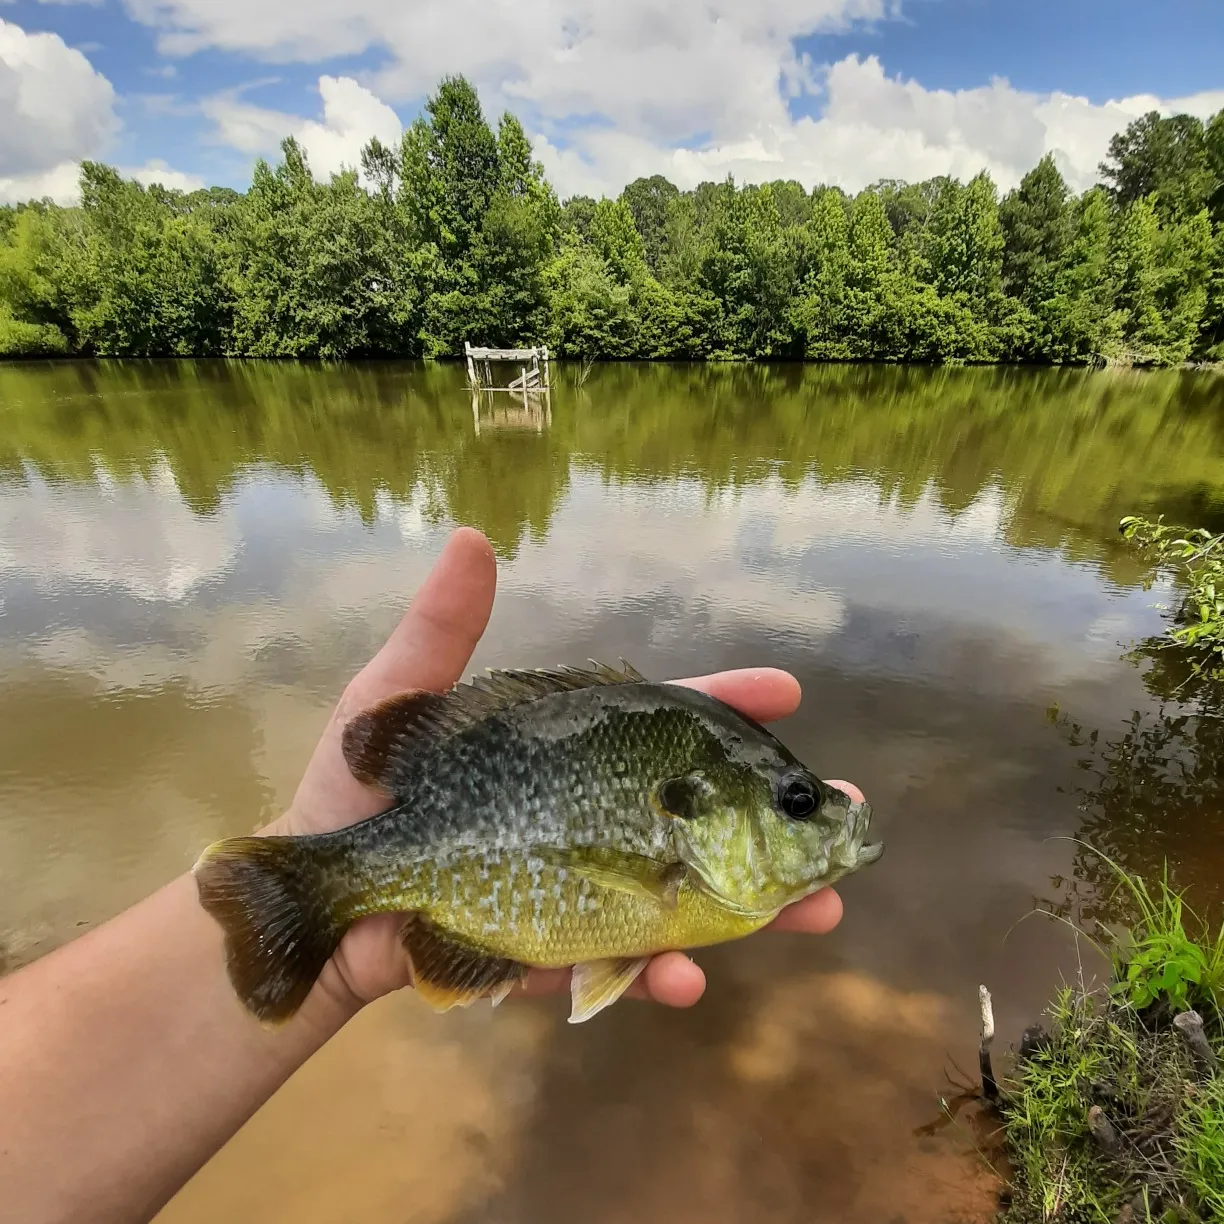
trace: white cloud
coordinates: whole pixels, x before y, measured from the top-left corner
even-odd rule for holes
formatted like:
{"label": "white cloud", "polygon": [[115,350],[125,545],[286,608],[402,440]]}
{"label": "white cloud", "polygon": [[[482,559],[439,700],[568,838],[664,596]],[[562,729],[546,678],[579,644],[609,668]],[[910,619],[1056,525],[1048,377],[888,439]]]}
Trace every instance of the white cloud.
{"label": "white cloud", "polygon": [[[48,197],[63,205],[79,201],[78,179],[81,159],[103,157],[120,128],[113,87],[80,50],[68,47],[56,34],[30,33],[0,18],[0,204]],[[174,170],[158,158],[137,167],[120,167],[121,172],[146,184],[157,181],[168,187],[190,190],[203,185],[199,177]]]}
{"label": "white cloud", "polygon": [[793,177],[808,186],[832,182],[854,191],[884,176],[916,181],[942,173],[967,178],[986,168],[1003,189],[1011,187],[1048,151],[1074,188],[1081,191],[1094,183],[1111,136],[1147,110],[1184,111],[1206,118],[1224,105],[1224,90],[1167,100],[1144,94],[1099,104],[1063,93],[1041,95],[1017,90],[1001,79],[968,91],[928,90],[917,82],[888,77],[877,58],[851,55],[829,67],[824,76],[824,109],[819,118],[774,118],[729,138],[693,147],[668,147],[646,137],[594,126],[571,133],[566,147],[537,136],[536,152],[562,193],[614,191],[638,174],[664,173],[683,188],[731,174],[743,182]]}
{"label": "white cloud", "polygon": [[205,185],[203,178],[197,175],[176,170],[167,165],[163,160],[155,158],[136,168],[119,167],[120,173],[127,177],[133,178],[146,186],[158,184],[168,189],[175,189],[187,192],[199,189]]}
{"label": "white cloud", "polygon": [[0,495],[0,577],[20,574],[49,589],[68,582],[122,593],[146,601],[181,602],[207,582],[223,575],[233,563],[241,543],[234,523],[223,517],[200,517],[189,508],[168,465],[162,459],[147,476],[130,475],[120,482],[99,466],[95,473],[96,484],[52,484],[28,468],[25,487]]}
{"label": "white cloud", "polygon": [[352,78],[320,76],[318,84],[323,106],[322,120],[311,120],[247,103],[232,94],[217,95],[205,101],[203,111],[215,124],[217,139],[251,155],[275,153],[284,137],[294,135],[304,148],[313,172],[322,178],[347,168],[359,168],[361,149],[373,135],[389,145],[397,144],[403,128],[395,111]]}
{"label": "white cloud", "polygon": [[0,177],[0,204],[23,202],[27,200],[49,198],[60,204],[69,204],[79,200],[78,182],[79,162],[63,162],[46,170],[28,174]]}
{"label": "white cloud", "polygon": [[83,53],[67,46],[57,34],[27,32],[17,25],[0,19],[0,184],[55,172],[59,166],[98,152],[113,137],[119,126],[114,110],[115,97],[110,82],[95,70]]}
{"label": "white cloud", "polygon": [[[0,204],[37,199],[49,198],[62,205],[72,205],[80,202],[79,180],[80,162],[63,162],[46,171],[23,175],[0,178]],[[118,171],[123,177],[133,178],[147,186],[156,183],[170,189],[193,191],[205,185],[203,177],[176,170],[160,159],[154,158],[139,166],[118,166]]]}
{"label": "white cloud", "polygon": [[[898,15],[898,0],[780,0],[764,6],[732,0],[620,0],[525,0],[515,5],[490,5],[484,0],[420,0],[408,6],[391,0],[304,0],[290,7],[277,0],[125,0],[131,15],[158,29],[163,52],[184,55],[209,47],[246,53],[270,61],[306,60],[372,51],[386,53],[386,63],[367,83],[390,101],[420,100],[446,73],[464,73],[476,83],[490,113],[512,108],[533,133],[538,153],[562,194],[614,192],[636,175],[663,172],[684,187],[729,173],[744,181],[793,176],[808,185],[830,181],[854,190],[881,176],[920,179],[941,172],[967,177],[987,167],[1002,187],[1009,187],[1048,150],[1077,189],[1092,183],[1110,136],[1146,109],[1185,109],[1204,116],[1224,105],[1224,91],[1171,100],[1139,96],[1096,104],[1068,94],[1022,92],[1001,79],[958,91],[928,89],[918,82],[889,77],[877,58],[852,55],[822,68],[796,52],[796,39]],[[266,152],[289,130],[314,138],[321,170],[352,157],[357,135],[336,122],[325,96],[325,119],[321,125],[232,101],[213,106],[221,136],[242,150]],[[818,118],[793,118],[787,100],[807,94],[824,103]],[[373,95],[348,81],[351,96],[336,112],[357,102],[369,113],[381,105]]]}

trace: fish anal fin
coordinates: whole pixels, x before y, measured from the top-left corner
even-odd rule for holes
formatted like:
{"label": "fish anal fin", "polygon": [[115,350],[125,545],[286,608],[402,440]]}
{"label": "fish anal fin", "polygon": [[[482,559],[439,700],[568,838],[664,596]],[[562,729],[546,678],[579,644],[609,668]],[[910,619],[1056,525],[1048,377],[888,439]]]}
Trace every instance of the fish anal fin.
{"label": "fish anal fin", "polygon": [[633,958],[609,958],[583,962],[575,965],[571,973],[571,1012],[568,1023],[582,1023],[618,1000],[633,983],[649,962],[649,957]]}
{"label": "fish anal fin", "polygon": [[527,973],[527,966],[513,960],[492,955],[444,932],[423,915],[412,915],[404,925],[401,938],[410,960],[415,991],[436,1011],[445,1011],[456,1006],[466,1007],[481,997],[491,996],[495,1006]]}
{"label": "fish anal fin", "polygon": [[675,909],[680,887],[688,871],[683,862],[666,863],[630,852],[596,847],[584,847],[567,853],[567,865],[578,874],[600,887],[648,898],[668,909]]}
{"label": "fish anal fin", "polygon": [[424,742],[445,739],[494,715],[554,694],[584,689],[646,682],[643,676],[623,660],[619,669],[595,662],[587,669],[568,667],[538,670],[494,670],[441,694],[415,690],[395,695],[353,717],[342,733],[342,748],[348,768],[359,781],[384,787],[396,795],[413,775],[413,757]]}

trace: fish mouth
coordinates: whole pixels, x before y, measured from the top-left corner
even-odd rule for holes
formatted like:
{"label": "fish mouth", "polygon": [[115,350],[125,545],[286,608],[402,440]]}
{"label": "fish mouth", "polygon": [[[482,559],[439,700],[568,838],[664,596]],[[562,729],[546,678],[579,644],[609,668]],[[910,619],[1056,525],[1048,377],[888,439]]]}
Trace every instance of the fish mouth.
{"label": "fish mouth", "polygon": [[851,804],[846,814],[843,833],[831,856],[831,862],[836,864],[843,874],[874,863],[881,857],[884,851],[884,842],[866,842],[874,811],[869,803],[864,801]]}
{"label": "fish mouth", "polygon": [[857,866],[861,867],[869,865],[880,859],[884,852],[884,842],[864,843],[859,849],[857,856]]}

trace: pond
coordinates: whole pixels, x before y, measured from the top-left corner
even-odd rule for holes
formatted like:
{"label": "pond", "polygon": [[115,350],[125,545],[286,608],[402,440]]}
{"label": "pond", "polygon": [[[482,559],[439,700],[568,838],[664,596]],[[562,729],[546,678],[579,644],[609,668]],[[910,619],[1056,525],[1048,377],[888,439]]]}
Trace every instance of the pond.
{"label": "pond", "polygon": [[[995,990],[1001,1046],[1013,1041],[1087,954],[1058,922],[1024,918],[1039,900],[1063,905],[1091,874],[1068,837],[1089,830],[1146,871],[1168,858],[1203,895],[1224,877],[1224,817],[1217,788],[1150,788],[1140,809],[1086,798],[1133,717],[1156,718],[1150,668],[1123,657],[1130,645],[1161,631],[1160,599],[1116,532],[1128,511],[1224,526],[1224,380],[1215,374],[911,368],[623,365],[557,370],[547,413],[502,397],[473,405],[457,366],[119,363],[0,366],[0,961],[10,969],[44,953],[186,869],[209,840],[248,830],[282,811],[338,691],[387,634],[456,522],[484,529],[500,557],[498,605],[472,668],[625,658],[656,679],[761,663],[792,669],[806,696],[778,733],[823,776],[855,780],[873,801],[887,852],[878,865],[844,883],[845,922],[825,939],[773,934],[697,954],[711,983],[704,1001],[689,1013],[626,1002],[575,1028],[561,999],[434,1015],[407,991],[371,1007],[295,1078],[162,1214],[167,1224],[359,1220],[364,1224],[541,1224],[574,1221],[926,1222],[989,1217],[994,1187],[967,1125],[934,1126],[958,1068],[975,1071],[978,983]],[[1052,706],[1086,730],[1078,736],[1050,717]]]}

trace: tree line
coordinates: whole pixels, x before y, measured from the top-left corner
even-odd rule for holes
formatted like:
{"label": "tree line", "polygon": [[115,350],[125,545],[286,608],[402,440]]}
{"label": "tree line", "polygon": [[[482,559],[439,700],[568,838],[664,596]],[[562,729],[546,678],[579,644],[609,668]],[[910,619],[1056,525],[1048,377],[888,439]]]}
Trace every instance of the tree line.
{"label": "tree line", "polygon": [[562,357],[664,359],[767,359],[1164,364],[1224,359],[1224,110],[1207,124],[1191,116],[1144,115],[1114,137],[1097,186],[1076,196],[1048,155],[1003,197],[985,171],[965,184],[946,175],[918,183],[881,181],[856,194],[789,181],[737,187],[730,179],[683,192],[661,175],[636,179],[616,199],[558,198],[513,114],[490,126],[473,87],[461,77],[445,79],[395,149],[372,139],[356,168],[319,181],[295,139],[284,140],[279,165],[258,161],[246,192],[216,187],[190,192],[141,185],[96,162],[82,164],[79,207],[42,201],[0,208],[0,355],[323,357],[455,357],[467,341],[503,346],[545,342]]}

